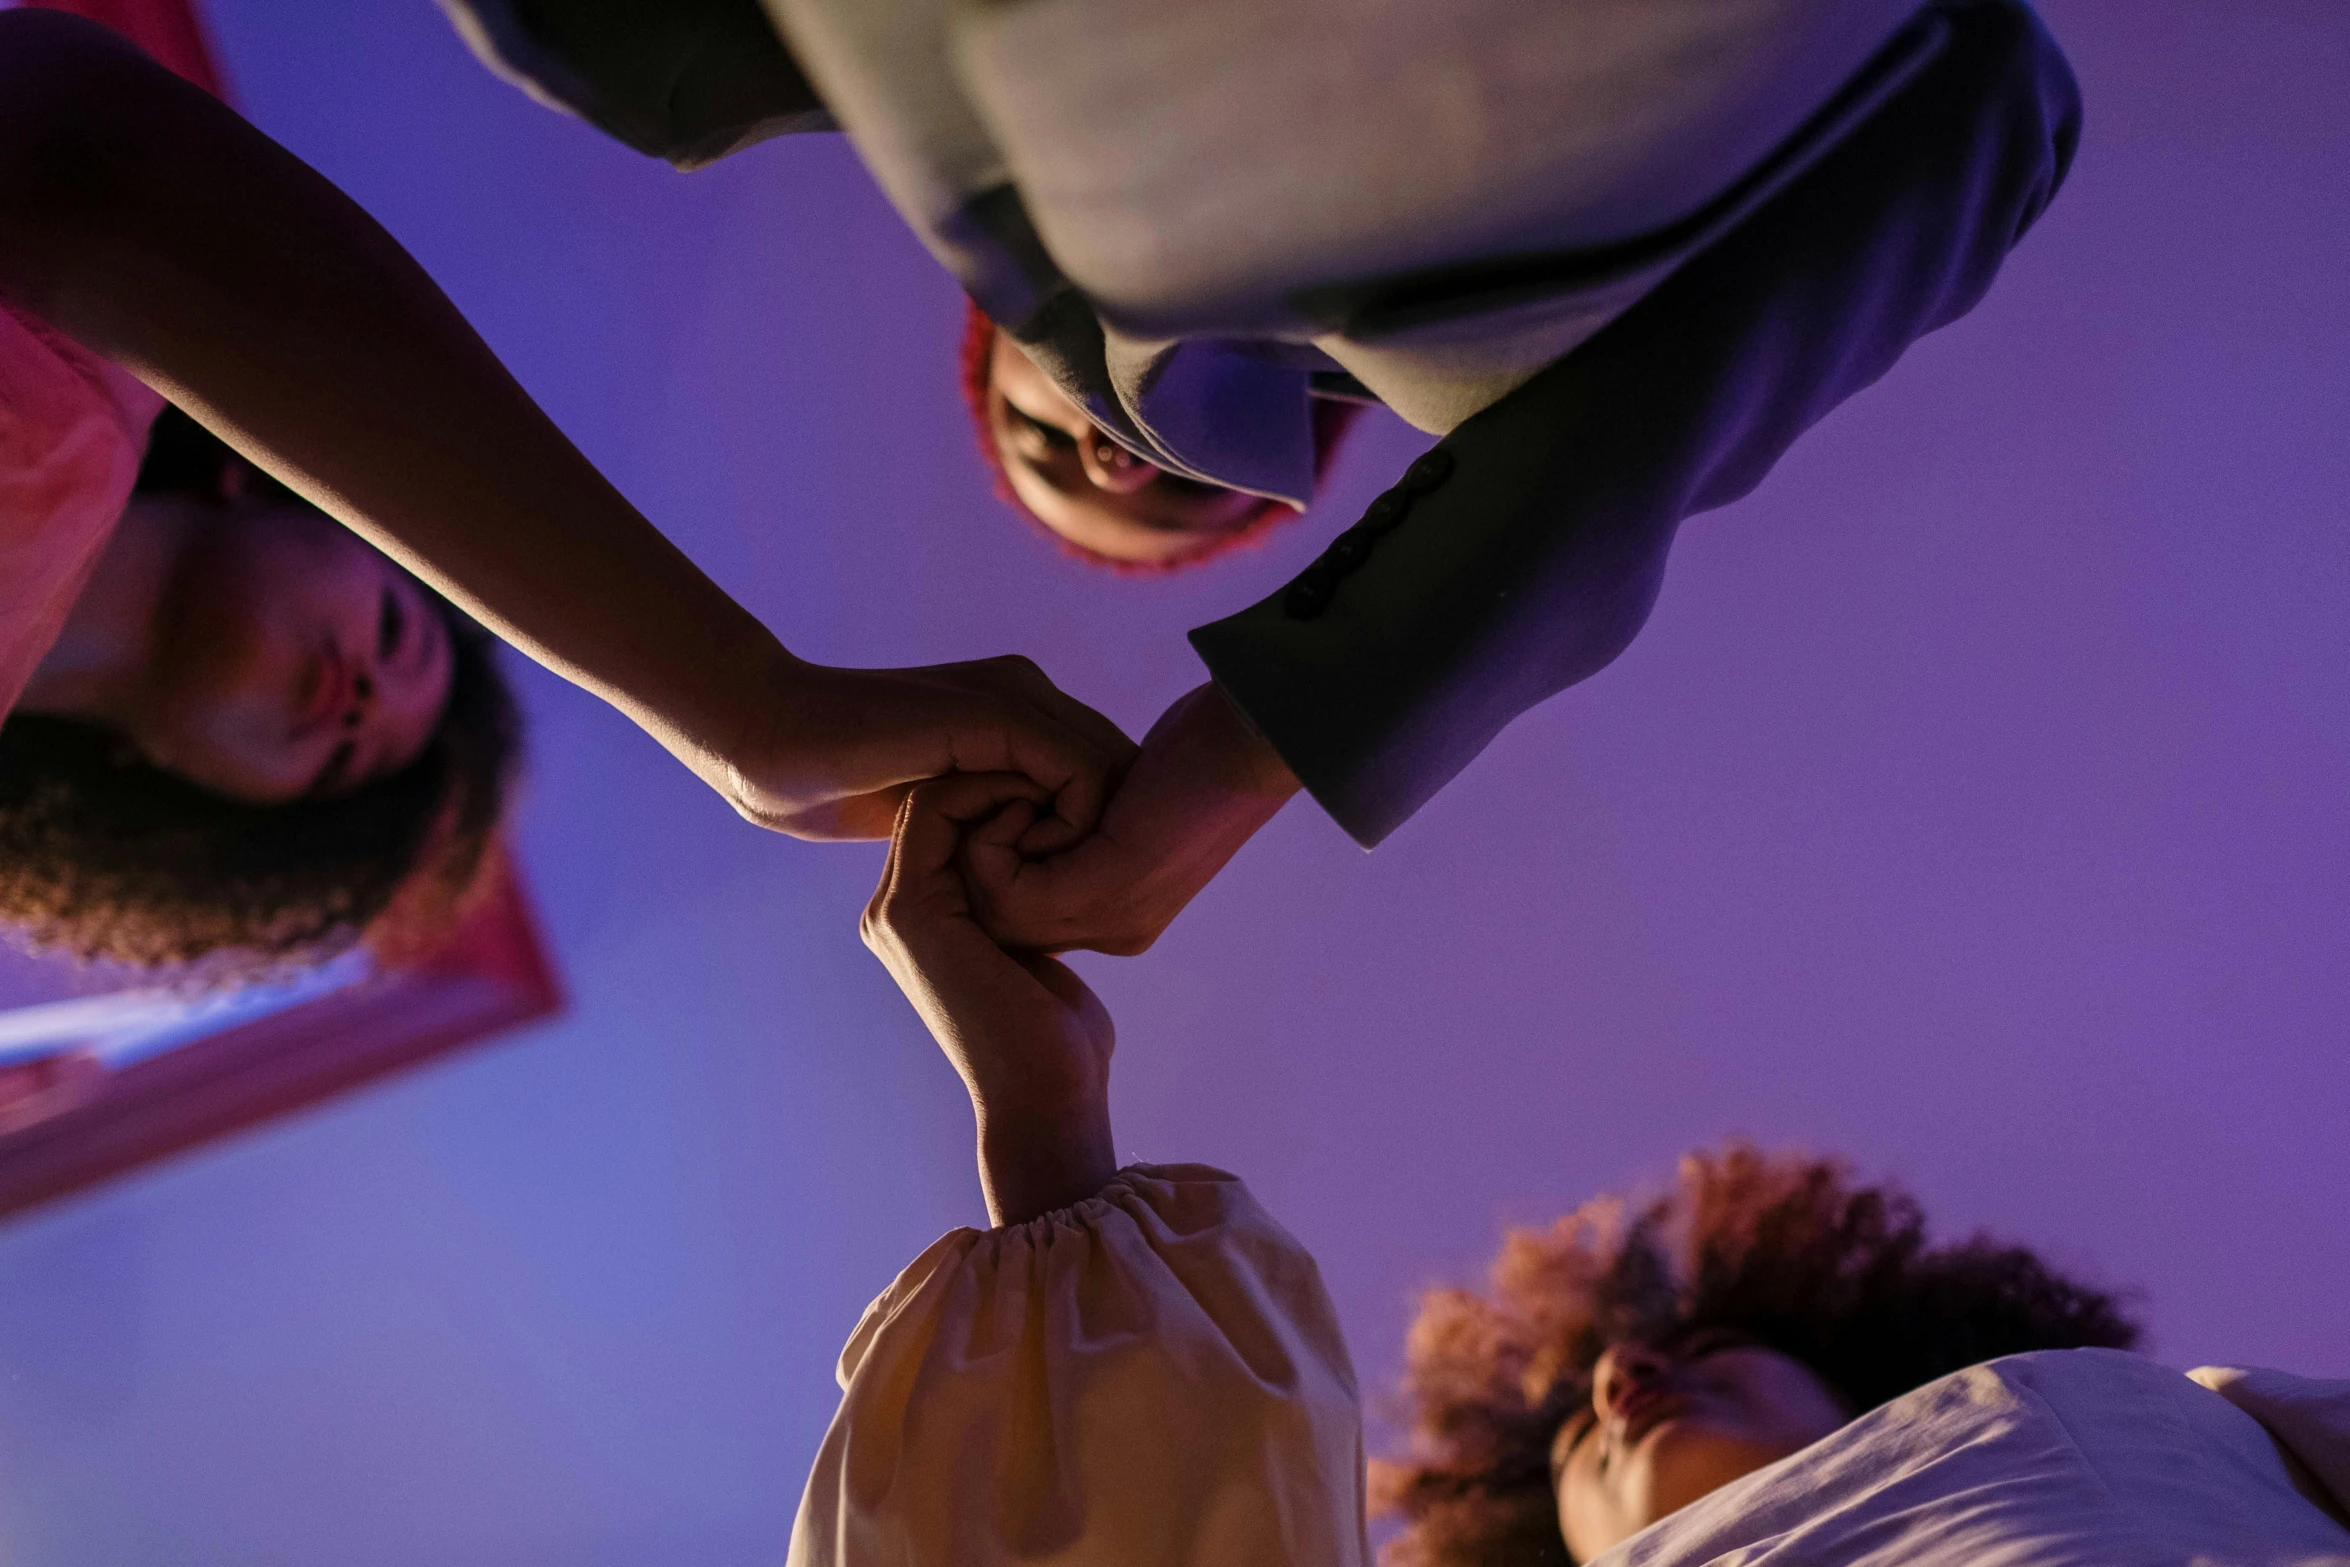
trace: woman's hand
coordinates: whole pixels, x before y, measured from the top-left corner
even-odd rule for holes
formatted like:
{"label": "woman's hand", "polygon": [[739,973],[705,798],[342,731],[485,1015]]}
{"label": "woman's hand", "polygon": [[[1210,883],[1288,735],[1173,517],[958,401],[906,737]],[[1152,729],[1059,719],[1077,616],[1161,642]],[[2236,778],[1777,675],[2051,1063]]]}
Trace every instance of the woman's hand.
{"label": "woman's hand", "polygon": [[1047,951],[1085,948],[1129,956],[1147,950],[1171,921],[1300,786],[1293,773],[1211,682],[1176,700],[1155,724],[1103,810],[1100,826],[1082,841],[1058,822],[1041,823],[1022,839],[991,832],[972,836],[961,861],[981,926],[1006,946]]}
{"label": "woman's hand", "polygon": [[764,681],[745,684],[758,698],[712,782],[746,818],[777,831],[805,839],[881,838],[890,835],[909,785],[955,773],[1016,773],[1034,786],[1031,797],[1072,841],[1093,830],[1105,798],[1138,749],[1114,723],[1062,692],[1027,658],[1011,656],[973,662],[891,670],[830,668],[787,659]]}
{"label": "woman's hand", "polygon": [[1117,1171],[1106,1096],[1115,1029],[1100,1001],[1069,968],[1046,956],[1008,953],[979,927],[955,860],[963,843],[1007,851],[1035,821],[1042,792],[1021,775],[962,774],[912,787],[900,808],[884,875],[863,916],[860,934],[889,971],[964,1080],[977,1118],[980,1173],[992,1222],[1018,1223],[1091,1197],[1107,1184]]}

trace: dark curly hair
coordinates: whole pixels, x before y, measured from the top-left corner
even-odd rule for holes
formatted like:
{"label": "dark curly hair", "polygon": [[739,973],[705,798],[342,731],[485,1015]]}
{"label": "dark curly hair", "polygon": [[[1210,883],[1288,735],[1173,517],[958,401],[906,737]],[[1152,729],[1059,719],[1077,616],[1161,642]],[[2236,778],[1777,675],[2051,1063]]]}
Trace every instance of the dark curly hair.
{"label": "dark curly hair", "polygon": [[2000,1355],[2052,1348],[2134,1346],[2141,1334],[2116,1297],[2061,1277],[2031,1251],[1981,1237],[1929,1247],[1918,1203],[1893,1186],[1856,1186],[1841,1161],[1764,1154],[1739,1142],[1683,1159],[1674,1191],[1641,1207],[1604,1197],[1542,1229],[1510,1230],[1483,1293],[1443,1288],[1424,1295],[1407,1344],[1401,1406],[1410,1423],[1409,1456],[1372,1465],[1372,1508],[1406,1524],[1381,1552],[1382,1567],[1526,1567],[1566,1561],[1550,1466],[1551,1444],[1564,1422],[1590,1402],[1593,1365],[1612,1342],[1668,1345],[1718,1330],[1783,1353],[1809,1367],[1859,1414],[1938,1377]]}
{"label": "dark curly hair", "polygon": [[[344,795],[264,806],[223,796],[146,762],[105,727],[56,716],[19,714],[0,724],[0,918],[35,948],[153,968],[202,962],[206,971],[236,977],[322,959],[368,935],[405,947],[453,917],[474,880],[503,813],[522,747],[519,712],[497,666],[494,638],[428,589],[451,634],[452,673],[444,716],[420,755],[405,768]],[[138,481],[139,493],[183,497],[207,505],[307,505],[178,410],[168,408],[156,423]]]}

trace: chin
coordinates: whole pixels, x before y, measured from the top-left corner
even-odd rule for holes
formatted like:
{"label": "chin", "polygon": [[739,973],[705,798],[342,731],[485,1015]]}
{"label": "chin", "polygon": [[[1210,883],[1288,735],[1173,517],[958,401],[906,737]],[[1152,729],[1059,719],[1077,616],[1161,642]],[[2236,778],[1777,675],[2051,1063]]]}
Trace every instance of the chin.
{"label": "chin", "polygon": [[1647,1473],[1648,1519],[1653,1522],[1740,1478],[1781,1459],[1796,1449],[1692,1421],[1676,1419],[1662,1423],[1640,1443]]}

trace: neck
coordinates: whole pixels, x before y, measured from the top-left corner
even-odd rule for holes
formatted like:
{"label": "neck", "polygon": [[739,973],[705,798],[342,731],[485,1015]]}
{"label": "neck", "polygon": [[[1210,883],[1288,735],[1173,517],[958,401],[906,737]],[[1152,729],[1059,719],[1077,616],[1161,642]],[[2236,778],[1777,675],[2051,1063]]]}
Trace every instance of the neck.
{"label": "neck", "polygon": [[137,714],[147,696],[160,611],[198,519],[193,507],[135,498],[119,522],[70,612],[62,633],[39,663],[15,710],[69,716],[122,727]]}

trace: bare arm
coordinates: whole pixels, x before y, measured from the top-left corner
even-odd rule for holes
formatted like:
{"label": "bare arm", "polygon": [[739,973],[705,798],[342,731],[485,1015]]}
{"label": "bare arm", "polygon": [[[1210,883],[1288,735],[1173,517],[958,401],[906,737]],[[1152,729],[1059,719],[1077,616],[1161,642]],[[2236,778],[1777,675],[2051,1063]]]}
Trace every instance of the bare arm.
{"label": "bare arm", "polygon": [[957,862],[959,842],[1007,847],[1034,821],[1034,791],[1016,776],[1000,775],[945,779],[913,789],[899,817],[887,867],[863,918],[862,931],[965,1082],[975,1114],[979,1171],[992,1223],[1017,1224],[1096,1195],[1117,1172],[1106,1089],[1115,1031],[1103,1005],[1071,970],[1050,957],[1006,953],[976,922]]}
{"label": "bare arm", "polygon": [[225,107],[98,27],[49,12],[0,13],[0,292],[129,368],[315,502],[362,533],[542,663],[621,708],[752,820],[811,836],[880,833],[905,782],[956,768],[1013,768],[1057,794],[1058,813],[1089,825],[1107,772],[1124,758],[1124,737],[1018,660],[905,672],[833,671],[799,661],[631,507],[541,412],[416,263],[351,200]]}

